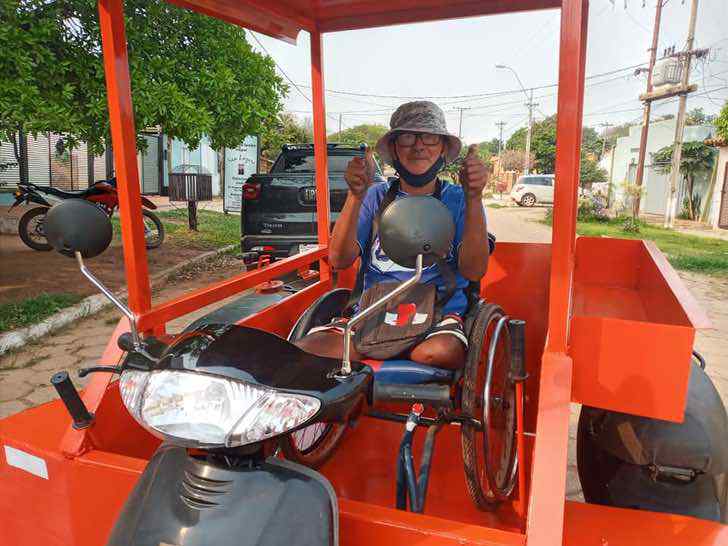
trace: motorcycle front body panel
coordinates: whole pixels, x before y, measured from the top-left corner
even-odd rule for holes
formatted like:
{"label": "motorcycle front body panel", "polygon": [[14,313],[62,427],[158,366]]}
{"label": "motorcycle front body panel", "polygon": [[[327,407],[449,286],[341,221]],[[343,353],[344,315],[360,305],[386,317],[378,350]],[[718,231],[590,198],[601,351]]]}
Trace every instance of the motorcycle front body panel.
{"label": "motorcycle front body panel", "polygon": [[338,544],[338,514],[336,497],[327,480],[310,469],[272,458],[258,464],[235,468],[226,468],[201,460],[189,457],[185,449],[163,444],[152,458],[122,510],[109,539],[108,546],[201,546],[205,545],[226,546],[326,546]]}

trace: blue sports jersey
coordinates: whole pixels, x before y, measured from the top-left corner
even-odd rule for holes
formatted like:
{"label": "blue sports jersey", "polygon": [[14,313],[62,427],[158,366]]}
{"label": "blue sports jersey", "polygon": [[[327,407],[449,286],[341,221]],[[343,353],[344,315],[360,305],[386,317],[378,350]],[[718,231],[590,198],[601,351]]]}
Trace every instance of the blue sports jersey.
{"label": "blue sports jersey", "polygon": [[[366,267],[364,277],[364,290],[376,284],[384,282],[402,282],[413,276],[414,269],[403,267],[391,261],[382,251],[378,235],[373,244],[369,245],[373,220],[379,209],[380,205],[392,182],[378,182],[369,187],[362,204],[357,225],[357,239],[363,259],[362,267]],[[455,235],[447,261],[455,274],[456,282],[456,291],[443,308],[443,314],[454,313],[462,315],[468,306],[464,290],[469,282],[458,271],[458,251],[463,237],[465,206],[465,196],[461,186],[443,182],[440,199],[453,216],[455,227]],[[424,269],[422,278],[424,282],[435,283],[439,291],[445,289],[445,282],[437,266],[434,264]],[[405,198],[409,195],[400,189],[395,199]]]}

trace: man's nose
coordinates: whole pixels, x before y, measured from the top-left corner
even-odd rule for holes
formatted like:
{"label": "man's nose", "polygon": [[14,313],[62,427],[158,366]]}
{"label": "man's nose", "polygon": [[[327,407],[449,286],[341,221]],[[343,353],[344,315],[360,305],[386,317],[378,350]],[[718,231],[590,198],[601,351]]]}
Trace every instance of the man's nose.
{"label": "man's nose", "polygon": [[413,148],[414,151],[421,151],[425,149],[425,146],[420,136],[418,135],[417,134]]}

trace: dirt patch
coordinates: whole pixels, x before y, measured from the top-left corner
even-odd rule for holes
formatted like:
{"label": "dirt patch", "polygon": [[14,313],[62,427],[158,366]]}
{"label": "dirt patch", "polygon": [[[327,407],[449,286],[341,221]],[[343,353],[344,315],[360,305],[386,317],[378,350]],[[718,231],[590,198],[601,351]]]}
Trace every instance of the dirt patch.
{"label": "dirt patch", "polygon": [[[68,292],[85,296],[97,293],[96,289],[80,275],[76,261],[53,252],[43,252],[35,251],[25,246],[16,235],[0,235],[0,303],[15,302],[44,293]],[[100,256],[88,261],[88,265],[95,275],[113,291],[117,291],[125,287],[125,272],[122,245],[115,242],[113,246]],[[147,252],[148,266],[151,275],[188,260],[206,251],[183,247],[167,241],[161,247]]]}

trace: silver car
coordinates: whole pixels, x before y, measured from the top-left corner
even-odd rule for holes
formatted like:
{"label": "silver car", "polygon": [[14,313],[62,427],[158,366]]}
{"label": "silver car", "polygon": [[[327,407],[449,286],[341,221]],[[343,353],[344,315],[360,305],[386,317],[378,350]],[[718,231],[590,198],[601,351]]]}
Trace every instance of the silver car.
{"label": "silver car", "polygon": [[538,203],[553,203],[554,199],[554,174],[535,174],[529,175],[521,176],[513,187],[510,196],[519,206],[531,207]]}

